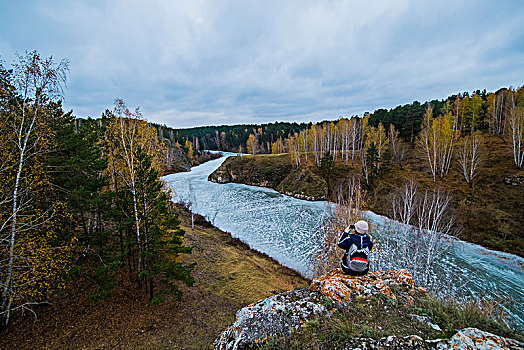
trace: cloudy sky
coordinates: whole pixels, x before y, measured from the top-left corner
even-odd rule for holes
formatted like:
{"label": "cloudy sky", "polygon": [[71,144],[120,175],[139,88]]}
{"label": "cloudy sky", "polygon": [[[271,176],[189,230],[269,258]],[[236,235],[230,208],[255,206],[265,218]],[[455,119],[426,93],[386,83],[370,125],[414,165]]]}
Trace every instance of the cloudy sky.
{"label": "cloudy sky", "polygon": [[501,87],[524,85],[524,1],[424,1],[420,0],[300,1],[198,1],[113,1],[14,1],[0,0],[0,57],[8,67],[19,53],[36,49],[43,55],[70,61],[65,107],[73,110],[75,115],[97,117],[107,108],[112,108],[114,99],[122,97],[130,107],[139,106],[148,120],[175,127],[283,121],[316,121],[358,114],[378,108],[437,98],[444,98],[453,93],[483,89],[494,91]]}

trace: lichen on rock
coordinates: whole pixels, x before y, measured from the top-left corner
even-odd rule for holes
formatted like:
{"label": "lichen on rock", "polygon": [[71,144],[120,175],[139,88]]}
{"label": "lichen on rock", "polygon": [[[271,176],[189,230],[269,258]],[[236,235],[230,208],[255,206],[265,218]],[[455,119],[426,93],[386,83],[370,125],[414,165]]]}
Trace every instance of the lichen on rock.
{"label": "lichen on rock", "polygon": [[246,347],[267,340],[268,338],[280,336],[284,334],[289,334],[291,330],[299,328],[307,321],[320,315],[327,315],[331,312],[322,304],[321,298],[321,294],[305,289],[299,289],[290,291],[269,297],[246,307],[237,312],[236,321],[225,331],[220,336],[214,343],[216,349],[237,349]]}
{"label": "lichen on rock", "polygon": [[503,337],[474,328],[466,328],[457,332],[451,339],[438,341],[436,343],[438,350],[446,350],[450,349],[457,350],[468,350],[472,349],[493,350],[503,350],[507,349],[512,350],[524,349],[524,343],[508,338]]}
{"label": "lichen on rock", "polygon": [[411,274],[406,270],[394,271],[396,270],[378,271],[370,272],[363,276],[351,276],[344,274],[340,267],[329,272],[325,275],[312,281],[310,289],[314,291],[319,291],[323,294],[329,297],[334,301],[343,304],[351,301],[355,295],[370,297],[377,294],[382,294],[389,298],[396,299],[390,288],[394,286],[404,286],[426,294],[426,289],[416,286]]}

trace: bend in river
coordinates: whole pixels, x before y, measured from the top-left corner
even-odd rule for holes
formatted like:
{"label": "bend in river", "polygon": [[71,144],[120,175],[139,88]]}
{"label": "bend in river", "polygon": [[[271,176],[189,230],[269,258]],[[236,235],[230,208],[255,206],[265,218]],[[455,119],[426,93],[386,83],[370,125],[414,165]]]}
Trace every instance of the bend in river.
{"label": "bend in river", "polygon": [[[176,194],[174,201],[187,203],[191,199],[193,211],[208,218],[215,226],[242,240],[252,248],[269,255],[284,265],[296,270],[307,277],[312,277],[312,268],[311,261],[316,249],[314,237],[330,204],[326,202],[312,202],[288,197],[270,189],[233,183],[219,184],[207,181],[208,176],[227,158],[223,157],[193,168],[188,172],[167,175],[163,178]],[[434,269],[433,273],[437,279],[448,282],[447,286],[457,295],[467,294],[477,296],[491,296],[513,301],[513,310],[507,310],[512,317],[512,324],[522,331],[524,327],[524,259],[514,255],[489,250],[477,245],[457,240]],[[375,226],[375,237],[380,240],[390,237],[389,228],[397,223],[368,211],[367,217]]]}

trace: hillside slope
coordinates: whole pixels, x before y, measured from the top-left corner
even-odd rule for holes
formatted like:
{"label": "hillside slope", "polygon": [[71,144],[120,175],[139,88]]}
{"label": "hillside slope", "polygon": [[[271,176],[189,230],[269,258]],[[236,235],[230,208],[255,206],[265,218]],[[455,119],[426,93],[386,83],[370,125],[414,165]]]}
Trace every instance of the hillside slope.
{"label": "hillside slope", "polygon": [[125,277],[106,300],[93,301],[89,299],[88,281],[82,280],[73,283],[62,293],[51,300],[52,304],[38,309],[38,320],[28,313],[0,333],[0,349],[90,349],[115,348],[138,349],[209,349],[221,330],[234,321],[236,310],[247,304],[283,291],[307,286],[308,282],[297,273],[280,265],[274,260],[253,250],[227,233],[205,224],[201,217],[196,217],[198,223],[192,231],[189,214],[180,208],[179,214],[185,231],[184,244],[194,247],[191,255],[184,257],[184,262],[197,264],[192,273],[195,279],[194,287],[181,287],[184,293],[182,301],[170,299],[159,305],[151,305],[146,294]]}

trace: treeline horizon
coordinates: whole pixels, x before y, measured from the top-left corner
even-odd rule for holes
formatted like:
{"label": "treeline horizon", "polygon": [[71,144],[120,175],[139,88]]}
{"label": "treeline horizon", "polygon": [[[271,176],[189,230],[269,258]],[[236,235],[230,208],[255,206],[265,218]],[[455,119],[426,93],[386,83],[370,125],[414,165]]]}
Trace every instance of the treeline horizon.
{"label": "treeline horizon", "polygon": [[[220,150],[232,152],[247,152],[247,145],[250,134],[257,135],[260,146],[259,153],[272,153],[270,145],[280,138],[286,138],[306,129],[311,129],[311,125],[324,125],[330,123],[337,124],[340,120],[357,118],[361,120],[365,117],[369,118],[369,125],[375,127],[381,122],[386,129],[393,124],[403,140],[413,144],[421,129],[421,125],[427,108],[431,106],[434,117],[455,110],[461,130],[470,129],[472,121],[475,130],[487,130],[491,127],[497,128],[497,136],[503,136],[503,123],[504,115],[511,107],[511,103],[515,104],[523,98],[522,93],[516,94],[521,88],[501,87],[495,92],[489,92],[485,89],[453,94],[443,99],[435,99],[421,103],[415,100],[411,103],[397,106],[389,109],[379,108],[370,113],[366,112],[361,116],[356,115],[334,119],[327,119],[317,122],[293,122],[279,121],[257,124],[247,124],[213,125],[184,128],[178,128],[156,123],[150,123],[159,131],[159,135],[177,142],[181,145],[185,145],[186,141],[190,141],[195,150]],[[499,122],[490,124],[490,119],[495,119],[491,114],[498,113]],[[512,93],[514,100],[510,101]],[[499,108],[498,112],[494,109]]]}

